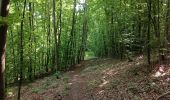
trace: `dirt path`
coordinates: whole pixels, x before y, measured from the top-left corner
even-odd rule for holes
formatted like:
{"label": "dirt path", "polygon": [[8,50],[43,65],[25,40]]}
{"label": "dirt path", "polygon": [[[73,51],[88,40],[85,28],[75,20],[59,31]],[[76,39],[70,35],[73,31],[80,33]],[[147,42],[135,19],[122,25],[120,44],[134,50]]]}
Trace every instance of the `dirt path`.
{"label": "dirt path", "polygon": [[81,100],[83,97],[83,90],[82,92],[83,88],[83,84],[85,84],[85,81],[79,76],[80,72],[84,69],[84,65],[77,65],[75,69],[77,70],[71,71],[67,73],[69,77],[69,81],[68,84],[70,88],[68,92],[68,93],[69,94],[62,98],[64,99],[61,100]]}
{"label": "dirt path", "polygon": [[68,94],[65,98],[65,99],[63,97],[63,100],[82,100],[80,99],[83,98],[82,87],[84,83],[84,81],[76,74],[72,73],[72,75],[70,77],[69,83],[68,83],[70,87],[70,91],[69,89]]}
{"label": "dirt path", "polygon": [[[92,67],[97,66],[97,68],[101,66],[101,64],[105,62],[105,61],[101,61],[104,59],[101,60],[97,59],[93,59],[91,60],[85,61],[80,65],[76,65],[76,66],[73,71],[71,71],[67,73],[69,77],[69,83],[68,83],[70,88],[68,92],[68,95],[65,96],[61,99],[64,100],[92,100],[94,99],[93,95],[95,94],[90,94],[90,96],[87,92],[86,94],[87,90],[88,92],[87,87],[89,85],[87,85],[89,81],[91,81],[90,77],[91,78],[93,78],[93,74],[90,74],[90,73],[86,76],[82,76],[81,73],[85,70],[89,68],[90,65]],[[108,61],[108,60],[106,61],[107,63]],[[88,76],[89,75],[91,76]]]}

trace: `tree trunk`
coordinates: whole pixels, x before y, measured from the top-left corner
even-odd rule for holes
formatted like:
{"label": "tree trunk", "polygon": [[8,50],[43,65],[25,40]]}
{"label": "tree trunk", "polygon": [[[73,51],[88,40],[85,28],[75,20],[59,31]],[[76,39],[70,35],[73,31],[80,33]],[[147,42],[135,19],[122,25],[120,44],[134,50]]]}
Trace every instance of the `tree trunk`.
{"label": "tree trunk", "polygon": [[28,69],[29,79],[31,82],[32,80],[32,68],[33,70],[32,65],[32,38],[33,26],[32,28],[33,24],[32,21],[33,23],[32,19],[33,21],[33,16],[32,12],[33,14],[32,9],[32,4],[33,3],[29,2],[29,13],[30,11],[29,20],[30,33],[29,40],[30,40],[29,43],[30,50],[29,53],[30,51],[29,60],[29,64],[30,64]]}
{"label": "tree trunk", "polygon": [[23,31],[24,25],[25,12],[26,8],[26,0],[24,2],[24,6],[23,10],[22,17],[23,20],[21,21],[20,32],[20,70],[19,74],[20,72],[20,77],[18,89],[18,100],[20,100],[20,95],[22,82],[23,74],[23,33],[24,29]]}
{"label": "tree trunk", "polygon": [[165,26],[166,29],[165,30],[167,39],[170,44],[170,0],[167,0],[167,11],[166,16],[166,20],[165,24],[166,22],[166,28]]}
{"label": "tree trunk", "polygon": [[[53,22],[54,36],[54,64],[56,67],[57,62],[57,34],[56,21],[56,0],[53,0]],[[58,68],[54,68],[56,69]]]}
{"label": "tree trunk", "polygon": [[74,41],[75,37],[74,39],[75,35],[75,27],[76,23],[75,25],[76,21],[76,0],[74,0],[74,5],[72,19],[72,26],[70,34],[69,48],[68,50],[69,54],[68,52],[68,56],[71,56],[69,58],[71,59],[69,61],[71,62],[69,64],[73,65],[74,63],[75,58],[74,57],[74,50],[73,52],[74,48],[73,50],[74,46]]}
{"label": "tree trunk", "polygon": [[60,8],[59,21],[59,26],[58,39],[58,43],[57,48],[58,46],[57,53],[57,65],[59,68],[59,70],[61,70],[60,66],[61,68],[60,63],[60,51],[61,39],[62,25],[62,0],[60,0]]}
{"label": "tree trunk", "polygon": [[[4,100],[5,98],[5,83],[4,78],[5,80],[4,76],[5,70],[5,56],[6,44],[6,40],[7,30],[8,26],[6,22],[1,21],[0,24],[1,24],[0,27],[0,34],[1,32],[0,41],[0,59],[1,57],[0,62],[0,100]],[[0,0],[0,5],[1,3],[0,8],[0,16],[3,17],[7,17],[9,8],[9,1],[11,0]]]}
{"label": "tree trunk", "polygon": [[150,59],[150,54],[151,50],[150,45],[150,28],[151,24],[150,26],[151,18],[151,0],[149,0],[148,3],[148,26],[147,39],[147,58],[149,66],[151,62]]}
{"label": "tree trunk", "polygon": [[87,38],[88,27],[87,24],[88,26],[87,12],[87,5],[85,1],[84,12],[83,19],[84,17],[83,26],[83,31],[82,35],[83,33],[82,38],[82,46],[81,50],[82,50],[80,54],[81,54],[80,59],[80,60],[84,60],[85,53]]}

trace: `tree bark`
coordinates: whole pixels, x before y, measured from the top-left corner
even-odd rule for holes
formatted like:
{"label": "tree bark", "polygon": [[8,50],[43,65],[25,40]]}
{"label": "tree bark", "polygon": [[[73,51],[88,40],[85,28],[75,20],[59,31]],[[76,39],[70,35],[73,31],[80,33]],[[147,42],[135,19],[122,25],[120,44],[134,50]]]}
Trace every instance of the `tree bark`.
{"label": "tree bark", "polygon": [[[1,32],[0,41],[0,100],[4,100],[5,98],[5,83],[4,78],[5,80],[4,76],[5,70],[5,58],[6,42],[6,38],[8,25],[7,24],[5,21],[1,20],[0,23],[1,24],[0,27],[0,34]],[[7,17],[9,9],[9,4],[10,0],[0,0],[0,5],[1,3],[0,8],[0,16],[3,17]]]}

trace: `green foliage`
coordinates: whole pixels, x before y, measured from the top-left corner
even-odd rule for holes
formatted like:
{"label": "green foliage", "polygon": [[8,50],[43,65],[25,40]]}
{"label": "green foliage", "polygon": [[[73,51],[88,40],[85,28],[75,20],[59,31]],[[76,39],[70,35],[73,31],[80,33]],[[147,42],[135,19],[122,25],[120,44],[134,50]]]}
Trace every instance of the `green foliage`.
{"label": "green foliage", "polygon": [[38,93],[42,90],[38,88],[37,88],[33,88],[32,91],[32,93]]}
{"label": "green foliage", "polygon": [[[8,18],[0,18],[0,23],[8,23],[9,25],[8,31],[6,59],[7,59],[6,70],[7,79],[8,83],[12,83],[17,81],[19,76],[20,69],[22,66],[23,78],[27,79],[31,78],[33,79],[38,76],[45,74],[54,73],[55,76],[61,78],[59,71],[64,71],[68,70],[72,66],[76,64],[80,63],[80,61],[96,57],[110,57],[133,60],[131,59],[137,54],[145,54],[149,45],[153,51],[158,51],[158,47],[165,47],[168,42],[167,39],[168,37],[165,32],[168,26],[165,19],[167,15],[168,10],[167,1],[163,1],[159,4],[160,8],[158,8],[158,4],[156,1],[152,1],[152,9],[151,13],[152,21],[148,24],[148,2],[144,0],[137,1],[135,0],[126,0],[122,1],[118,0],[90,0],[92,1],[87,0],[85,4],[81,4],[77,1],[74,6],[74,0],[60,0],[56,1],[55,8],[52,0],[30,0],[26,2],[26,7],[25,18],[23,18],[23,8],[24,0],[12,0],[9,13],[10,13]],[[20,51],[21,41],[23,44],[23,65],[20,65],[21,49]],[[23,20],[23,36],[22,41],[20,36],[21,30],[21,23]],[[147,39],[148,27],[151,24],[150,31],[150,40]],[[92,67],[92,70],[96,70],[100,66]],[[54,18],[54,14],[56,14],[56,18]],[[54,32],[55,29],[58,32]],[[74,13],[74,8],[76,10]],[[56,24],[56,27],[53,25]],[[54,7],[55,11],[53,11]]]}
{"label": "green foliage", "polygon": [[85,60],[86,60],[90,59],[95,58],[94,52],[86,51],[85,54],[85,58],[84,56]]}
{"label": "green foliage", "polygon": [[[26,3],[27,9],[26,7],[25,18],[22,18],[23,14],[23,5],[24,1],[20,0],[11,1],[10,13],[8,18],[9,24],[7,43],[7,50],[8,48],[7,55],[7,69],[6,73],[8,77],[8,83],[15,82],[19,76],[20,66],[22,66],[23,78],[27,79],[30,77],[34,79],[36,77],[43,76],[43,74],[47,74],[56,72],[55,75],[57,77],[61,77],[61,74],[57,72],[67,70],[73,65],[78,63],[84,59],[84,54],[86,46],[86,33],[82,28],[86,26],[84,18],[88,16],[84,10],[78,11],[75,12],[76,17],[75,21],[77,22],[73,31],[73,36],[71,36],[72,22],[73,9],[72,4],[73,6],[73,0],[61,1],[56,1],[56,19],[57,39],[57,45],[53,45],[56,43],[54,40],[55,34],[54,36],[53,19],[53,8],[52,4],[53,4],[52,0],[30,0]],[[23,55],[24,65],[20,65],[20,58],[21,53],[20,43],[23,42]],[[23,38],[21,41],[20,31],[21,33],[21,23],[22,19],[24,21],[23,26]],[[57,51],[55,51],[55,46],[57,46]],[[59,38],[59,33],[60,35],[60,41]],[[5,20],[1,18],[4,22]]]}
{"label": "green foliage", "polygon": [[61,78],[62,74],[60,71],[56,71],[54,75],[57,79]]}

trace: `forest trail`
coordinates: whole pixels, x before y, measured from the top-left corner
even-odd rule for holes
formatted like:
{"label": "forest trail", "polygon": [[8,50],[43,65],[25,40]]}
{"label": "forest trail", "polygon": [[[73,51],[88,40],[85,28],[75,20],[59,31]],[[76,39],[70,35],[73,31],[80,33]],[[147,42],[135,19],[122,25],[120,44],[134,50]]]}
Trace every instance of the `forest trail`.
{"label": "forest trail", "polygon": [[[92,68],[92,70],[95,65],[96,68],[99,67],[102,62],[101,61],[105,59],[100,59],[100,60],[96,58],[89,58],[89,60],[84,61],[80,64],[76,65],[75,66],[74,70],[70,71],[67,73],[66,73],[69,77],[69,81],[68,83],[70,88],[68,92],[68,95],[65,96],[61,99],[64,100],[82,100],[83,97],[83,100],[89,100],[90,97],[92,100],[93,96],[91,95],[87,96],[86,94],[87,90],[86,91],[87,87],[88,86],[86,86],[88,82],[89,81],[90,81],[89,79],[91,76],[86,77],[86,76],[82,74],[84,70],[85,71],[90,69],[88,68]],[[93,75],[92,76],[93,78]]]}
{"label": "forest trail", "polygon": [[64,100],[81,100],[82,97],[83,99],[82,87],[83,87],[85,82],[79,75],[80,72],[84,69],[84,65],[80,64],[79,64],[74,67],[76,67],[75,70],[71,71],[67,73],[69,77],[69,79],[68,84],[70,88],[68,92],[68,95],[61,99]]}
{"label": "forest trail", "polygon": [[[168,74],[170,70],[166,70],[164,73],[165,75],[161,77],[152,77],[156,74],[156,70],[151,72],[153,73],[148,72],[147,67],[144,62],[145,62],[145,60],[143,56],[139,56],[141,57],[134,58],[136,59],[132,62],[117,60],[108,58],[102,59],[95,59],[84,61],[81,64],[75,65],[74,70],[71,70],[63,74],[60,79],[57,79],[54,74],[53,76],[43,78],[36,81],[35,82],[23,87],[22,92],[22,100],[154,100],[160,95],[167,92],[170,88],[170,75]],[[163,100],[169,100],[168,96],[164,99],[160,99]],[[13,98],[12,95],[10,100]]]}

